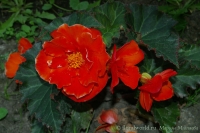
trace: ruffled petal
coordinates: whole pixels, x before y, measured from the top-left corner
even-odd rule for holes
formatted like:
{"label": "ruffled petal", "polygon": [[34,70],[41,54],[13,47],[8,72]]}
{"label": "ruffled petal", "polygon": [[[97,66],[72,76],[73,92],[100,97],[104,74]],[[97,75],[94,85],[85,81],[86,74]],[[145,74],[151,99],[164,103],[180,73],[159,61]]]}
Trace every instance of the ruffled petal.
{"label": "ruffled petal", "polygon": [[159,75],[155,75],[157,76],[154,76],[151,80],[147,81],[148,82],[143,85],[139,87],[140,90],[148,92],[152,94],[155,93],[159,92],[161,90],[163,82],[162,84],[162,77]]}
{"label": "ruffled petal", "polygon": [[47,55],[55,57],[59,57],[66,56],[65,53],[66,52],[62,49],[63,48],[56,45],[51,42],[44,42],[43,46],[44,50],[44,51]]}
{"label": "ruffled petal", "polygon": [[[98,84],[94,84],[93,89],[89,94],[85,95],[85,96],[78,99],[74,96],[72,95],[68,95],[68,97],[76,102],[85,102],[93,98],[99,93],[101,92],[106,85],[108,80],[108,76],[106,73],[104,76],[99,78],[98,80]],[[68,87],[64,88],[67,89],[67,88]]]}
{"label": "ruffled petal", "polygon": [[59,36],[61,37],[58,37],[52,40],[51,42],[56,45],[64,49],[65,52],[75,52],[77,50],[76,46],[79,45],[75,42],[70,42],[72,41],[68,39],[64,36]]}
{"label": "ruffled petal", "polygon": [[63,91],[63,93],[67,95],[71,95],[75,97],[77,99],[79,99],[85,96],[90,94],[94,87],[94,84],[90,84],[87,86],[83,86],[80,82],[78,78],[75,78],[71,79],[71,85],[66,87],[67,86],[64,86]]}
{"label": "ruffled petal", "polygon": [[140,103],[140,104],[144,110],[145,109],[148,113],[150,111],[153,101],[149,93],[148,93],[144,91],[140,91],[139,99]]}
{"label": "ruffled petal", "polygon": [[49,63],[52,62],[53,57],[49,56],[47,56],[43,50],[41,50],[35,59],[35,64],[36,70],[42,79],[48,82],[49,80],[49,78],[51,70],[49,67]]}
{"label": "ruffled petal", "polygon": [[91,33],[87,32],[83,33],[82,33],[80,37],[79,36],[77,40],[79,44],[80,45],[84,47],[85,48],[89,50],[87,51],[91,51],[99,53],[102,53],[100,52],[105,50],[105,45],[103,41],[101,36],[97,36],[96,38],[91,37],[93,36]]}
{"label": "ruffled petal", "polygon": [[93,57],[91,62],[89,62],[87,61],[84,65],[80,67],[80,71],[79,71],[80,73],[80,77],[79,75],[80,79],[80,83],[85,86],[87,86],[91,83],[97,83],[98,81],[98,74],[99,66],[98,59]]}
{"label": "ruffled petal", "polygon": [[110,124],[114,124],[118,122],[118,120],[119,122],[118,117],[115,111],[111,110],[106,110],[108,111],[102,111],[102,112],[98,120],[99,123],[102,124],[106,123]]}
{"label": "ruffled petal", "polygon": [[117,55],[117,60],[122,59],[125,63],[126,61],[126,65],[128,66],[132,66],[137,64],[143,60],[144,59],[144,55],[143,51],[139,48],[137,43],[135,41],[131,40],[131,41],[125,44],[119,49],[118,48]]}
{"label": "ruffled petal", "polygon": [[165,82],[166,81],[171,77],[176,75],[178,73],[172,69],[166,69],[168,70],[164,70],[163,72],[156,74],[159,75],[162,77],[162,81]]}
{"label": "ruffled petal", "polygon": [[63,35],[64,36],[68,39],[74,39],[71,41],[75,42],[80,35],[84,32],[90,32],[89,28],[88,28],[84,26],[79,24],[75,24],[71,26],[69,26],[66,24],[62,24],[57,30],[58,33]]}
{"label": "ruffled petal", "polygon": [[25,53],[28,49],[32,48],[32,45],[29,40],[25,38],[21,38],[19,41],[18,50],[20,53],[21,54]]}
{"label": "ruffled petal", "polygon": [[91,35],[88,33],[84,33],[86,34],[81,34],[84,35],[80,38],[79,42],[80,41],[79,43],[81,44],[83,48],[86,48],[81,50],[84,51],[81,53],[85,53],[85,59],[89,61],[94,59],[95,57],[96,62],[94,63],[98,63],[98,66],[96,67],[99,74],[99,76],[100,76],[104,75],[107,68],[106,69],[106,65],[110,57],[109,56],[107,52],[106,51],[105,45],[102,41],[102,39],[99,35],[96,39],[91,39]]}
{"label": "ruffled petal", "polygon": [[92,33],[92,37],[93,39],[97,38],[97,37],[102,35],[100,31],[96,29],[92,28],[89,28],[90,30],[91,35]]}
{"label": "ruffled petal", "polygon": [[159,101],[163,101],[171,98],[174,94],[174,90],[173,89],[170,81],[166,81],[163,85],[162,89],[158,92],[159,93],[153,94],[151,95],[154,100]]}
{"label": "ruffled petal", "polygon": [[13,52],[15,53],[11,53],[8,58],[6,63],[5,64],[5,73],[6,77],[11,78],[13,78],[16,74],[17,70],[19,69],[19,65],[25,61],[27,60],[22,56],[21,55],[19,52]]}
{"label": "ruffled petal", "polygon": [[124,84],[132,89],[134,89],[138,86],[138,82],[141,76],[139,72],[139,68],[135,66],[131,66],[133,67],[126,67],[122,70],[118,72],[119,77]]}
{"label": "ruffled petal", "polygon": [[63,68],[51,69],[51,72],[49,76],[49,83],[52,84],[56,84],[58,89],[61,89],[62,87],[66,87],[71,85],[72,83],[71,84],[72,80],[71,82],[71,76],[68,69],[66,68],[68,67],[61,67]]}

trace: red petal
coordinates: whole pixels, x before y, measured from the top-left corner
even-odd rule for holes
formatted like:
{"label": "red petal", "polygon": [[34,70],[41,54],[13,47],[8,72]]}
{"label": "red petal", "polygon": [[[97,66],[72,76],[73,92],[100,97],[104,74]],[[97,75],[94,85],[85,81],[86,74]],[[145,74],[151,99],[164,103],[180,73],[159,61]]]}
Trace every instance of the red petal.
{"label": "red petal", "polygon": [[32,45],[29,40],[25,38],[21,38],[19,41],[18,50],[21,54],[25,53],[28,49],[32,48]]}
{"label": "red petal", "polygon": [[101,32],[98,30],[93,28],[89,28],[92,35],[92,38],[97,38],[98,36],[102,36]]}
{"label": "red petal", "polygon": [[159,101],[163,101],[171,98],[174,94],[174,92],[170,81],[166,81],[163,85],[162,89],[158,92],[159,93],[153,94],[151,95],[154,100]]}
{"label": "red petal", "polygon": [[57,32],[57,28],[56,30],[54,30],[50,33],[53,38],[55,39],[55,38],[63,36],[61,33]]}
{"label": "red petal", "polygon": [[118,68],[118,65],[116,61],[116,53],[117,49],[116,51],[116,45],[113,46],[113,51],[111,59],[108,63],[109,69],[111,73],[112,78],[111,85],[111,91],[113,94],[113,88],[119,84]]}
{"label": "red petal", "polygon": [[125,63],[126,61],[126,65],[128,66],[132,66],[137,64],[144,59],[144,55],[143,51],[139,48],[137,43],[136,42],[132,40],[132,41],[129,42],[123,45],[117,52],[117,60],[120,59],[122,59]]}
{"label": "red petal", "polygon": [[138,86],[138,82],[141,76],[139,72],[139,68],[135,66],[131,66],[133,67],[126,67],[122,70],[118,70],[118,73],[119,77],[125,85],[131,87],[129,88],[134,89]]}
{"label": "red petal", "polygon": [[44,48],[44,52],[48,55],[55,57],[58,57],[65,56],[65,51],[61,48],[63,47],[60,47],[51,42],[44,42],[43,47]]}
{"label": "red petal", "polygon": [[140,103],[140,104],[144,110],[145,109],[148,113],[150,111],[153,101],[151,97],[150,98],[150,94],[144,91],[140,91],[139,99]]}
{"label": "red petal", "polygon": [[48,66],[52,69],[57,69],[58,68],[65,67],[67,65],[67,61],[66,57],[57,57],[53,58],[51,62],[49,62]]}
{"label": "red petal", "polygon": [[76,47],[74,46],[77,46],[77,43],[75,42],[72,43],[71,41],[64,36],[60,36],[62,37],[58,37],[50,41],[52,42],[52,43],[64,49],[65,52],[75,52],[76,51]]}
{"label": "red petal", "polygon": [[62,89],[60,88],[65,87],[71,85],[71,76],[67,67],[61,67],[63,68],[52,69],[50,74],[49,77],[49,83],[52,84],[56,84],[59,89]]}
{"label": "red petal", "polygon": [[98,58],[99,65],[98,69],[99,71],[99,75],[104,75],[105,71],[106,71],[106,67],[105,67],[107,62],[109,59],[110,58],[107,52],[106,51],[105,45],[102,40],[101,36],[99,36],[95,39],[90,38],[93,36],[89,33],[83,33],[79,39],[78,40],[80,47],[83,47],[86,54],[86,58],[89,60],[91,60],[91,56],[92,57]]}
{"label": "red petal", "polygon": [[105,125],[101,125],[97,127],[95,131],[99,131],[101,133],[101,130],[103,132],[106,128],[110,126],[109,124],[103,124]]}
{"label": "red petal", "polygon": [[94,84],[90,84],[87,86],[83,86],[80,82],[77,76],[75,79],[74,77],[71,81],[71,85],[69,86],[64,86],[63,91],[63,93],[67,95],[71,95],[75,97],[77,99],[79,99],[87,95],[91,95],[90,94],[94,87]]}
{"label": "red petal", "polygon": [[[88,94],[83,97],[82,97],[78,99],[74,96],[73,95],[69,95],[67,96],[76,102],[85,102],[91,99],[97,95],[97,94],[101,92],[104,87],[106,86],[108,78],[108,76],[106,73],[104,76],[99,78],[98,80],[98,84],[95,84],[93,87],[92,91]],[[66,88],[63,88],[67,90],[67,86]],[[76,91],[78,91],[77,89]]]}
{"label": "red petal", "polygon": [[154,77],[145,84],[139,87],[139,89],[147,92],[152,93],[150,94],[156,93],[160,91],[162,87],[162,79],[160,75],[155,75]]}
{"label": "red petal", "polygon": [[100,53],[100,52],[105,50],[105,44],[104,44],[101,36],[99,36],[96,38],[92,38],[92,34],[88,32],[84,32],[86,33],[82,33],[78,38],[77,41],[79,44],[81,46],[85,48],[89,51],[91,51],[95,52]]}
{"label": "red petal", "polygon": [[77,38],[79,38],[82,33],[85,32],[90,32],[89,28],[88,28],[84,26],[79,24],[75,24],[71,26],[69,26],[66,24],[62,24],[57,30],[58,33],[60,33],[68,39],[74,39],[73,42],[75,42]]}
{"label": "red petal", "polygon": [[48,65],[49,62],[52,62],[53,57],[49,56],[48,57],[42,49],[37,56],[35,60],[35,64],[36,70],[42,79],[46,81],[49,81],[49,78],[51,70]]}
{"label": "red petal", "polygon": [[15,53],[11,53],[8,58],[6,63],[5,64],[5,75],[9,78],[13,78],[15,76],[20,64],[25,61],[27,60],[22,56],[21,55],[19,52],[13,52]]}
{"label": "red petal", "polygon": [[165,82],[166,81],[171,77],[176,75],[177,73],[177,72],[171,69],[166,69],[168,70],[164,70],[163,72],[156,74],[159,75],[162,77],[162,81]]}
{"label": "red petal", "polygon": [[117,66],[114,64],[113,64],[110,69],[111,69],[111,74],[112,78],[111,85],[111,91],[113,94],[113,91],[114,87],[118,85],[119,84],[119,80]]}
{"label": "red petal", "polygon": [[98,83],[98,78],[99,64],[98,59],[93,57],[95,59],[92,59],[92,62],[87,62],[86,60],[85,64],[80,67],[80,71],[79,71],[80,73],[80,77],[79,75],[80,79],[80,83],[85,86],[87,86],[91,83]]}
{"label": "red petal", "polygon": [[106,123],[110,124],[114,124],[118,122],[119,121],[118,118],[117,114],[112,110],[106,110],[108,111],[103,111],[100,116],[100,121],[98,122],[104,122],[99,124],[102,124]]}

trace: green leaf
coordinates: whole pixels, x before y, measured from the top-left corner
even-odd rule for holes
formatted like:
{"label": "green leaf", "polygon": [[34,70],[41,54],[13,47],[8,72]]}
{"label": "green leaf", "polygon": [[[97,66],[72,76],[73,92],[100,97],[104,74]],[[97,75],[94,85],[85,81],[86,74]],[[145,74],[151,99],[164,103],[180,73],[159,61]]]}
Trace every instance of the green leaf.
{"label": "green leaf", "polygon": [[191,45],[184,45],[179,51],[179,55],[180,59],[179,60],[180,64],[180,68],[178,69],[177,70],[177,76],[173,78],[173,85],[175,92],[179,97],[183,97],[187,96],[187,88],[196,89],[198,83],[199,85],[200,83],[200,60],[199,56],[200,52],[200,48],[199,46]]}
{"label": "green leaf", "polygon": [[58,103],[51,99],[55,94],[59,92],[54,85],[50,85],[49,83],[42,80],[37,73],[35,69],[35,58],[40,50],[41,50],[41,43],[35,43],[32,48],[26,52],[23,56],[26,58],[26,62],[20,65],[20,67],[15,77],[15,79],[22,81],[23,83],[19,91],[23,94],[22,99],[24,101],[29,99],[28,109],[30,113],[30,114],[34,114],[36,118],[42,120],[43,123],[49,127],[50,126],[52,130],[56,133],[59,133],[61,129],[62,121],[61,115],[58,109]]}
{"label": "green leaf", "polygon": [[101,0],[97,0],[97,1],[92,2],[94,3],[90,3],[87,9],[91,9],[100,5]]}
{"label": "green leaf", "polygon": [[19,14],[19,10],[18,12],[12,14],[9,18],[10,19],[8,19],[3,23],[0,25],[0,35],[4,33],[7,29],[13,26],[13,24],[16,20]]}
{"label": "green leaf", "polygon": [[164,6],[160,6],[159,5],[158,10],[162,11],[166,13],[171,11],[177,8],[176,6],[170,5],[162,5]]}
{"label": "green leaf", "polygon": [[19,31],[19,32],[15,34],[17,35],[15,35],[17,39],[20,39],[22,37],[27,37],[27,33],[23,31]]}
{"label": "green leaf", "polygon": [[123,3],[119,2],[115,2],[109,3],[108,2],[104,4],[93,9],[95,17],[102,26],[98,29],[102,32],[104,41],[108,48],[109,47],[111,46],[111,42],[113,37],[119,37],[120,33],[120,27],[126,28],[126,26],[124,18],[125,12],[126,12]]}
{"label": "green leaf", "polygon": [[28,18],[28,16],[25,16],[21,14],[20,13],[16,19],[17,22],[18,20],[21,24],[25,24]]}
{"label": "green leaf", "polygon": [[77,132],[77,133],[80,132],[81,129],[87,129],[89,126],[92,119],[92,115],[91,110],[87,110],[91,108],[86,104],[84,104],[80,105],[82,104],[76,106],[78,107],[74,108],[77,110],[72,111],[71,118],[72,120],[73,130]]}
{"label": "green leaf", "polygon": [[173,133],[173,129],[176,125],[177,119],[180,115],[180,113],[177,103],[170,101],[165,101],[163,102],[155,102],[153,103],[152,112],[153,115],[156,122],[157,121],[159,123],[160,127],[159,129],[164,133]]}
{"label": "green leaf", "polygon": [[200,51],[200,46],[194,45],[185,44],[179,51],[179,62],[182,63],[189,63],[192,68],[200,69],[200,57],[199,59]]}
{"label": "green leaf", "polygon": [[69,25],[77,24],[81,24],[87,27],[100,27],[102,26],[91,14],[87,13],[74,13],[69,16],[63,18],[64,22],[68,24]]}
{"label": "green leaf", "polygon": [[34,121],[31,126],[31,130],[32,128],[31,133],[46,133],[45,130],[44,125],[42,125],[42,123],[37,120],[34,120]]}
{"label": "green leaf", "polygon": [[35,16],[40,18],[52,20],[56,18],[56,16],[54,14],[50,13],[44,11],[41,13],[38,11],[37,10]]}
{"label": "green leaf", "polygon": [[88,8],[89,4],[87,1],[80,2],[79,0],[70,0],[69,5],[70,3],[70,7],[74,10],[86,10]]}
{"label": "green leaf", "polygon": [[22,31],[27,32],[25,33],[29,33],[31,29],[30,26],[26,25],[22,25],[21,27]]}
{"label": "green leaf", "polygon": [[42,10],[48,10],[52,8],[52,4],[45,4],[42,6]]}
{"label": "green leaf", "polygon": [[178,36],[171,32],[171,28],[176,24],[176,21],[171,18],[170,18],[164,14],[162,14],[158,12],[156,6],[148,6],[132,4],[129,6],[130,12],[126,17],[127,24],[131,27],[131,31],[129,35],[129,40],[133,39],[139,42],[141,42],[147,46],[149,50],[154,50],[156,54],[157,57],[163,57],[164,60],[168,60],[172,63],[176,65],[177,67],[179,66],[178,61],[177,54],[179,42],[179,38]]}
{"label": "green leaf", "polygon": [[49,0],[50,4],[54,4],[55,2],[55,0]]}
{"label": "green leaf", "polygon": [[0,108],[0,119],[4,119],[2,118],[6,117],[7,113],[8,115],[8,110],[5,108]]}
{"label": "green leaf", "polygon": [[27,9],[23,10],[23,13],[26,14],[31,15],[33,12],[34,11],[30,9]]}
{"label": "green leaf", "polygon": [[157,73],[161,72],[163,69],[162,67],[168,63],[166,62],[164,62],[161,58],[157,58],[154,53],[154,52],[146,50],[145,48],[144,50],[146,54],[145,53],[145,57],[144,60],[139,64],[140,68],[140,72],[142,73],[146,72],[153,76]]}
{"label": "green leaf", "polygon": [[172,78],[173,80],[173,85],[176,95],[182,98],[183,97],[187,96],[188,95],[187,91],[188,87],[192,89],[196,89],[197,86],[195,85],[200,84],[200,73],[199,69],[193,68],[191,67],[189,63],[185,63],[187,64],[182,64],[180,65],[180,69],[177,70],[178,75],[176,77]]}

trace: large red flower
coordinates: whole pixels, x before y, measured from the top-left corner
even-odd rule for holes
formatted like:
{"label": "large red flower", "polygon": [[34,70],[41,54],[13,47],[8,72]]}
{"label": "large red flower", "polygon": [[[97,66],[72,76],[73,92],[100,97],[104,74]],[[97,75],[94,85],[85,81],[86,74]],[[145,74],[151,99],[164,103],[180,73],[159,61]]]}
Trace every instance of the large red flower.
{"label": "large red flower", "polygon": [[38,73],[43,80],[47,81],[51,84],[56,84],[58,89],[62,89],[63,93],[73,100],[77,102],[84,102],[91,99],[101,91],[105,86],[107,82],[108,78],[106,71],[106,64],[109,59],[109,55],[106,52],[105,45],[102,39],[101,33],[97,30],[92,28],[88,28],[82,25],[77,24],[70,26],[66,25],[68,24],[63,24],[57,29],[51,33],[53,40],[44,42],[42,51],[40,51],[35,60],[36,64],[36,69]]}
{"label": "large red flower", "polygon": [[29,41],[29,40],[25,38],[21,38],[19,41],[18,50],[18,52],[11,53],[8,58],[6,63],[5,64],[5,75],[9,78],[13,78],[16,74],[17,70],[19,69],[19,65],[27,60],[22,56],[20,55],[22,54],[26,52],[26,51],[32,47],[32,45]]}
{"label": "large red flower", "polygon": [[141,80],[143,84],[143,85],[139,87],[140,91],[139,100],[141,105],[146,111],[150,111],[153,101],[153,100],[158,101],[163,101],[171,98],[174,94],[174,93],[171,82],[170,83],[169,78],[176,75],[177,73],[177,72],[171,69],[168,69],[164,71],[155,75],[152,79],[151,76],[146,73],[142,74]]}
{"label": "large red flower", "polygon": [[111,91],[113,92],[113,88],[119,83],[119,77],[123,83],[133,89],[134,89],[138,86],[138,82],[141,76],[139,72],[139,68],[136,66],[134,66],[144,59],[144,55],[143,51],[139,48],[137,43],[133,40],[125,44],[120,48],[117,51],[116,49],[116,45],[114,45],[112,57],[110,61],[109,60],[109,65],[112,77],[111,87]]}

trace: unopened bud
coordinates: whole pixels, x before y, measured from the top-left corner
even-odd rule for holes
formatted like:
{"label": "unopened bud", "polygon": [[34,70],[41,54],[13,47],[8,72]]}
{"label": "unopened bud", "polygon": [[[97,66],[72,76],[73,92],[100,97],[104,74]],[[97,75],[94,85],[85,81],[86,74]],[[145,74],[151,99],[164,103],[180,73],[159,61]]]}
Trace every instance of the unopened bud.
{"label": "unopened bud", "polygon": [[142,75],[140,79],[140,81],[143,85],[144,84],[153,77],[150,77],[152,76],[147,73],[142,73]]}

